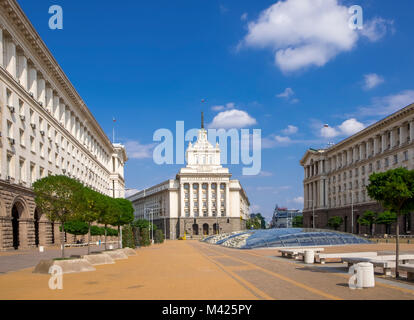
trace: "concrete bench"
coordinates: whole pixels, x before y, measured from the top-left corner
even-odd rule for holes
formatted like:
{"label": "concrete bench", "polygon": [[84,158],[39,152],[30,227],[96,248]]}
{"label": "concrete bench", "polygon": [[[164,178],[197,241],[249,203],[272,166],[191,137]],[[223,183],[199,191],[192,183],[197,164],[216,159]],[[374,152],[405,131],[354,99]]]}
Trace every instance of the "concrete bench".
{"label": "concrete bench", "polygon": [[[356,258],[358,257],[348,258],[343,258],[342,261],[347,263],[349,267],[354,264],[362,262],[368,262],[373,263],[374,267],[378,267],[383,269],[383,275],[391,276],[392,269],[395,269],[396,263],[395,261],[396,259],[395,255],[382,255],[384,256],[379,256],[371,258],[369,257],[364,257]],[[402,262],[402,265],[408,264],[409,260],[414,260],[414,255],[399,255],[399,261]]]}
{"label": "concrete bench", "polygon": [[314,251],[316,253],[325,251],[324,250],[324,248],[320,248],[310,247],[308,248],[302,247],[298,248],[282,249],[277,250],[282,254],[282,258],[283,257],[298,259],[302,253],[304,256],[304,252],[310,250]]}
{"label": "concrete bench", "polygon": [[414,264],[401,264],[403,265],[399,265],[399,270],[407,272],[407,279],[410,280],[414,280]]}
{"label": "concrete bench", "polygon": [[326,260],[338,260],[338,259],[342,261],[343,258],[347,258],[370,257],[377,257],[377,252],[352,252],[350,253],[330,253],[326,254],[320,253],[315,256],[315,260],[321,264],[325,264]]}

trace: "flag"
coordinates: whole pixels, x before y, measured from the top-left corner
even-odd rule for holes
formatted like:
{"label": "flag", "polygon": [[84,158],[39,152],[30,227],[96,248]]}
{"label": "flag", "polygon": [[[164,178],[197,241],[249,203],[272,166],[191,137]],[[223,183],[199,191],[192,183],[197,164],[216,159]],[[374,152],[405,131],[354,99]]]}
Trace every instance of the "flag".
{"label": "flag", "polygon": [[114,117],[113,120],[114,124],[116,121],[116,119]]}

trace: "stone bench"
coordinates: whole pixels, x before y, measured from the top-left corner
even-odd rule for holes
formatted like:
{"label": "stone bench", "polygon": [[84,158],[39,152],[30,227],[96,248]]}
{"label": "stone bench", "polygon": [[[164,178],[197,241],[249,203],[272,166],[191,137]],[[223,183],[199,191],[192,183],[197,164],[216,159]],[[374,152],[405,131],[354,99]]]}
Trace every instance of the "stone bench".
{"label": "stone bench", "polygon": [[414,264],[401,264],[397,267],[399,267],[399,270],[407,272],[407,279],[409,280],[413,280],[414,282]]}
{"label": "stone bench", "polygon": [[343,258],[348,258],[357,257],[355,258],[362,257],[377,257],[377,252],[352,252],[350,253],[330,253],[326,254],[320,253],[315,256],[315,260],[321,264],[325,264],[326,260],[338,260],[338,259],[342,261]]}
{"label": "stone bench", "polygon": [[282,254],[282,258],[283,257],[298,259],[302,253],[304,255],[305,250],[306,251],[311,250],[317,253],[319,252],[323,252],[324,250],[324,248],[320,248],[310,247],[308,248],[302,247],[298,248],[282,249],[278,249],[278,251]]}
{"label": "stone bench", "polygon": [[[373,263],[374,267],[378,267],[383,269],[383,274],[387,276],[391,276],[392,269],[395,269],[396,263],[396,259],[395,255],[382,255],[384,256],[379,256],[371,258],[369,257],[365,257],[343,258],[342,261],[347,263],[349,267],[354,264],[362,262],[368,262]],[[399,261],[402,262],[402,265],[408,264],[409,261],[414,259],[414,255],[399,255]]]}

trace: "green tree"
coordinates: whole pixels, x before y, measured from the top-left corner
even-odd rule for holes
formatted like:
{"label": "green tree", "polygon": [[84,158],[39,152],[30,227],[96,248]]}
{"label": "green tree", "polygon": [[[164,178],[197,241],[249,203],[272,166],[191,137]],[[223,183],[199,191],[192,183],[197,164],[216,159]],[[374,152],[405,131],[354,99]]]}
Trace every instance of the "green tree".
{"label": "green tree", "polygon": [[292,221],[292,226],[296,228],[300,228],[303,227],[303,216],[301,215],[299,216],[295,216]]}
{"label": "green tree", "polygon": [[33,183],[33,188],[35,196],[35,202],[37,206],[48,218],[52,222],[59,221],[62,227],[61,238],[61,248],[62,258],[64,258],[64,249],[65,245],[64,234],[64,226],[65,222],[69,221],[76,211],[76,208],[80,200],[81,192],[83,188],[83,185],[77,181],[62,175],[55,176],[50,176],[40,179]]}
{"label": "green tree", "polygon": [[76,212],[76,217],[80,220],[86,222],[88,225],[88,256],[90,253],[91,227],[92,223],[98,220],[100,213],[105,210],[103,206],[107,204],[103,200],[103,195],[89,188],[83,187],[81,194],[81,198],[78,204]]}
{"label": "green tree", "polygon": [[101,236],[105,234],[105,229],[95,225],[93,226],[91,226],[90,231],[91,235],[94,236]]}
{"label": "green tree", "polygon": [[330,218],[329,218],[328,222],[328,226],[332,227],[335,231],[336,230],[343,224],[343,218],[338,216],[334,216]]}
{"label": "green tree", "polygon": [[[64,223],[64,231],[75,236],[75,242],[76,240],[76,236],[79,235],[84,235],[88,233],[88,226],[85,222],[77,220],[72,220]],[[64,232],[63,231],[62,226],[60,226],[60,231]]]}
{"label": "green tree", "polygon": [[384,212],[378,214],[378,215],[375,221],[376,224],[385,225],[386,230],[385,232],[386,234],[390,234],[391,225],[398,221],[396,213],[388,211],[384,211]]}
{"label": "green tree", "polygon": [[104,225],[104,234],[105,250],[107,250],[107,235],[111,236],[113,235],[108,232],[113,229],[108,229],[108,225],[113,225],[114,222],[115,224],[115,218],[111,210],[114,199],[107,196],[102,196],[101,200],[102,202],[102,209],[99,214],[98,217],[97,222]]}
{"label": "green tree", "polygon": [[408,213],[414,209],[414,171],[403,168],[398,168],[384,172],[372,174],[369,179],[370,184],[366,187],[369,196],[379,202],[383,208],[390,212],[395,213],[397,217],[396,230],[396,277],[399,277],[398,263],[399,259],[399,217]]}
{"label": "green tree", "polygon": [[246,228],[249,229],[260,229],[261,227],[261,221],[259,219],[255,218],[251,218],[246,221]]}
{"label": "green tree", "polygon": [[132,204],[129,200],[119,198],[111,200],[110,202],[111,206],[110,204],[111,215],[113,216],[113,220],[111,224],[111,225],[119,227],[118,228],[118,243],[121,244],[119,237],[120,237],[120,227],[127,224],[131,223],[134,219],[134,214],[133,216],[134,210]]}
{"label": "green tree", "polygon": [[364,212],[363,216],[360,217],[357,221],[360,225],[367,226],[369,226],[369,228],[371,236],[373,236],[374,232],[374,227],[377,217],[378,213],[375,212],[370,210],[368,210]]}

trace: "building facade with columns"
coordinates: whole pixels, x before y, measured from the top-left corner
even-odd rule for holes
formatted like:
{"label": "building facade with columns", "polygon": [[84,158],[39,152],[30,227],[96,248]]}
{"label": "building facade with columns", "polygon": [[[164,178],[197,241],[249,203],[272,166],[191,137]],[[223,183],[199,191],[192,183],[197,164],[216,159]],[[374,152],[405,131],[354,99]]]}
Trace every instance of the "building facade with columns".
{"label": "building facade with columns", "polygon": [[125,149],[121,144],[112,144],[66,76],[18,4],[15,0],[0,0],[0,164],[0,250],[6,250],[52,244],[59,239],[59,226],[52,223],[36,209],[33,192],[31,187],[33,182],[48,175],[64,174],[77,179],[94,190],[113,197],[124,197],[124,164],[127,160]]}
{"label": "building facade with columns", "polygon": [[[411,104],[344,140],[326,149],[309,149],[299,163],[304,167],[304,227],[326,228],[329,217],[336,216],[341,216],[344,222],[341,227],[341,231],[359,233],[369,233],[368,227],[360,226],[357,222],[358,218],[363,215],[366,210],[383,211],[381,207],[367,195],[366,187],[369,183],[369,176],[375,172],[381,172],[401,167],[414,170],[414,104]],[[414,234],[414,214],[412,213],[400,218],[400,229],[403,234]],[[385,227],[377,225],[375,233],[385,233]]]}
{"label": "building facade with columns", "polygon": [[166,239],[176,239],[185,235],[196,238],[213,234],[243,230],[246,226],[246,221],[249,217],[249,210],[250,204],[243,188],[238,180],[232,180],[228,168],[221,167],[220,160],[220,149],[218,143],[214,146],[207,140],[207,131],[202,127],[198,133],[197,140],[193,145],[190,141],[186,154],[187,165],[179,171],[175,178],[141,191],[128,198],[133,203],[136,218],[141,219],[153,220],[155,225],[166,233]]}

